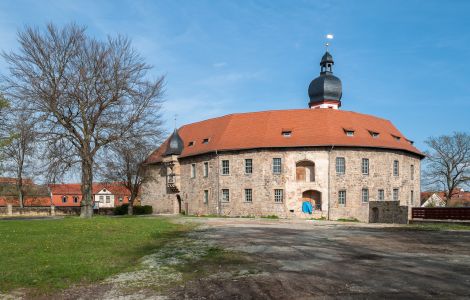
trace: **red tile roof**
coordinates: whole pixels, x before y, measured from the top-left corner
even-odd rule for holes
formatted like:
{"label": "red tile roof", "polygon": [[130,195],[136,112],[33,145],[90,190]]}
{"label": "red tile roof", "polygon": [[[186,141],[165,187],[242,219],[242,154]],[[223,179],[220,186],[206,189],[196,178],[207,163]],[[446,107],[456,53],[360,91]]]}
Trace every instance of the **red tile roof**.
{"label": "red tile roof", "polygon": [[[425,157],[422,153],[409,142],[403,135],[390,121],[369,115],[347,111],[331,109],[300,109],[296,110],[283,110],[232,114],[182,126],[178,132],[184,143],[184,148],[180,157],[186,157],[216,151],[264,148],[318,146],[340,146],[363,147],[394,149],[407,151]],[[162,154],[166,148],[167,141],[149,156],[147,163],[161,162]],[[283,136],[281,131],[288,127],[292,132],[290,137]],[[345,134],[344,127],[354,131],[354,136],[350,137]],[[380,135],[375,138],[371,136],[370,132],[376,132]],[[209,143],[203,145],[202,141],[209,137]],[[398,140],[392,136],[404,137]],[[189,146],[189,142],[194,142],[194,146]]]}
{"label": "red tile roof", "polygon": [[[81,195],[81,184],[77,183],[72,183],[70,184],[50,184],[49,186],[53,195]],[[108,189],[113,195],[119,195],[130,196],[130,193],[127,188],[122,185],[118,183],[94,183],[92,188],[93,194],[97,194],[99,192],[103,189]]]}

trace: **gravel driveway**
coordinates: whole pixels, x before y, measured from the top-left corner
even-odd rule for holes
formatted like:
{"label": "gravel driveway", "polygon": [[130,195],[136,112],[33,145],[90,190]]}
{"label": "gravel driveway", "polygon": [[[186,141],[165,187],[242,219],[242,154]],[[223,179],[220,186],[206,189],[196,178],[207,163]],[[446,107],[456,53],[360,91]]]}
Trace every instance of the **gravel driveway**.
{"label": "gravel driveway", "polygon": [[191,222],[201,222],[205,224],[199,233],[199,237],[227,248],[243,252],[254,259],[258,273],[249,276],[227,277],[219,274],[187,283],[184,287],[179,287],[170,293],[170,298],[203,299],[308,299],[317,298],[326,299],[335,298],[358,299],[413,299],[422,298],[451,299],[468,298],[470,294],[470,231],[420,231],[400,226],[387,226],[346,223],[342,224],[318,221],[299,221],[236,219],[190,219]]}

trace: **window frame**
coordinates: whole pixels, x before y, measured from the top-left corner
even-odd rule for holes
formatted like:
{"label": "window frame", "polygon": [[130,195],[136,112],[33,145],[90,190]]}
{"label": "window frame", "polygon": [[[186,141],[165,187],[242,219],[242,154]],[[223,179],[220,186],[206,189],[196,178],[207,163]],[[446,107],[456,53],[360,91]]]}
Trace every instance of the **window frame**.
{"label": "window frame", "polygon": [[110,195],[106,195],[105,200],[106,198],[106,203],[111,203],[111,196]]}
{"label": "window frame", "polygon": [[[369,165],[370,167],[369,159],[367,158],[362,158],[361,167],[362,176],[363,175],[369,175]],[[364,172],[365,171],[367,172]]]}
{"label": "window frame", "polygon": [[414,180],[414,175],[415,171],[414,164],[411,164],[410,167],[410,180]]}
{"label": "window frame", "polygon": [[203,177],[208,177],[209,173],[209,162],[205,161],[207,162],[203,162]]}
{"label": "window frame", "polygon": [[244,190],[244,202],[249,203],[253,203],[253,190],[251,188],[247,188],[245,189]]}
{"label": "window frame", "polygon": [[394,176],[398,177],[399,175],[399,162],[398,160],[394,160],[393,163],[393,176]]}
{"label": "window frame", "polygon": [[377,197],[378,201],[383,201],[385,200],[385,196],[384,189],[378,189]]}
{"label": "window frame", "polygon": [[73,196],[73,200],[72,198],[73,203],[79,203],[79,201],[78,196]]}
{"label": "window frame", "polygon": [[[276,157],[277,158],[273,158],[272,163],[272,171],[274,175],[280,175],[282,172],[282,158]],[[278,162],[279,164],[276,163]]]}
{"label": "window frame", "polygon": [[339,190],[338,193],[338,204],[341,206],[346,206],[346,201],[347,193],[345,189],[341,190]]}
{"label": "window frame", "polygon": [[282,189],[274,189],[274,202],[277,203],[283,203],[284,199],[284,190]]}
{"label": "window frame", "polygon": [[[221,165],[222,163],[221,174],[222,175],[230,175],[230,161],[228,160],[222,160]],[[224,165],[226,162],[226,166]]]}
{"label": "window frame", "polygon": [[228,189],[222,189],[221,192],[222,194],[221,201],[225,203],[229,203],[230,201],[230,190]]}
{"label": "window frame", "polygon": [[[336,174],[339,175],[344,175],[346,170],[346,164],[345,157],[336,157],[335,162],[335,166]],[[342,163],[339,163],[340,162]]]}
{"label": "window frame", "polygon": [[369,203],[369,189],[367,188],[362,188],[361,193],[361,203],[366,204],[364,203]]}
{"label": "window frame", "polygon": [[68,201],[68,197],[65,195],[63,195],[62,198],[62,203],[67,203]]}
{"label": "window frame", "polygon": [[392,197],[393,201],[399,201],[399,190],[398,188],[394,188],[392,191]]}
{"label": "window frame", "polygon": [[[249,158],[244,160],[245,164],[245,174],[253,174],[253,159]],[[248,165],[247,163],[249,160],[250,164]],[[249,169],[249,173],[248,171]]]}
{"label": "window frame", "polygon": [[190,176],[191,180],[192,179],[196,178],[196,165],[197,164],[193,163],[191,165],[190,173],[191,171]]}
{"label": "window frame", "polygon": [[209,196],[209,190],[204,190],[203,193],[203,204],[208,204]]}

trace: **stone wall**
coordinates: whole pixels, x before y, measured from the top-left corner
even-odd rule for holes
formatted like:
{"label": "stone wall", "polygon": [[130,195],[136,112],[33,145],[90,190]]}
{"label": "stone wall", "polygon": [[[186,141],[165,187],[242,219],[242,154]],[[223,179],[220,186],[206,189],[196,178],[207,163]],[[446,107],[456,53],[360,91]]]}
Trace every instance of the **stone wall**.
{"label": "stone wall", "polygon": [[[369,204],[362,202],[362,189],[366,187],[369,191],[369,201],[378,201],[378,189],[384,189],[385,202],[392,200],[392,192],[394,188],[399,188],[399,203],[403,206],[419,206],[420,188],[420,159],[415,155],[400,151],[360,148],[336,148],[331,151],[330,156],[330,191],[331,195],[330,210],[330,219],[334,220],[341,218],[355,218],[363,222],[369,222]],[[344,157],[346,164],[346,171],[344,175],[336,174],[336,157]],[[361,170],[362,158],[369,158],[369,175],[363,175]],[[338,202],[338,194],[340,190],[346,190],[346,204],[341,206]],[[393,176],[393,160],[399,160],[399,176]],[[413,181],[411,178],[410,169],[412,163],[415,171]],[[413,199],[411,199],[411,190],[413,190]]]}
{"label": "stone wall", "polygon": [[[146,182],[142,185],[142,205],[152,205],[155,213],[178,213],[177,194],[182,199],[182,210],[187,210],[187,214],[202,215],[219,214],[231,216],[257,216],[276,215],[280,217],[326,217],[331,219],[354,218],[364,222],[369,222],[369,203],[362,203],[361,194],[362,188],[369,188],[369,201],[376,201],[378,189],[384,189],[385,200],[391,200],[393,188],[399,188],[400,206],[419,206],[420,178],[420,160],[417,156],[400,151],[360,148],[316,148],[277,149],[263,149],[214,153],[179,159],[178,168],[180,191],[176,193],[169,191],[166,185],[167,167],[161,163],[148,166]],[[304,191],[314,191],[321,194],[321,209],[311,215],[301,213],[302,195]],[[315,163],[315,181],[296,181],[296,162],[309,161]],[[337,156],[346,157],[346,174],[336,175],[335,162]],[[282,158],[282,173],[278,175],[272,172],[273,158]],[[274,201],[274,189],[284,189],[284,200],[281,204]],[[230,175],[221,175],[222,160],[230,160]],[[347,191],[346,202],[344,206],[338,204],[338,192],[341,188]],[[363,175],[361,171],[362,158],[369,158],[369,175]],[[253,174],[245,174],[245,159],[253,159]],[[245,202],[244,189],[253,189],[253,202]],[[392,176],[393,160],[398,160],[400,167],[399,176]],[[222,189],[230,189],[230,202],[222,202]],[[415,166],[414,181],[410,177],[410,164]],[[204,162],[208,163],[209,169],[208,176],[204,177]],[[204,204],[204,189],[209,192],[208,202]],[[191,177],[191,167],[195,165],[195,178]],[[410,190],[414,191],[413,201],[410,198]]]}
{"label": "stone wall", "polygon": [[399,202],[395,201],[369,201],[369,223],[389,223],[408,224],[408,206],[402,206]]}

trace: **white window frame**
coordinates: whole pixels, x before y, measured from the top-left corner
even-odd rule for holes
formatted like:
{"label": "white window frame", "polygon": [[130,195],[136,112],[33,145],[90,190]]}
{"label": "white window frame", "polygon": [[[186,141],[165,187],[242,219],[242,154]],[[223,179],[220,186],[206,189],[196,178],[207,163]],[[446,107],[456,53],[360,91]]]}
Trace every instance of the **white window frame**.
{"label": "white window frame", "polygon": [[393,176],[399,176],[399,162],[398,160],[394,160],[393,163]]}
{"label": "white window frame", "polygon": [[361,202],[364,203],[368,203],[369,201],[369,189],[367,188],[363,188],[361,192]]}
{"label": "white window frame", "polygon": [[272,168],[273,174],[278,175],[282,173],[282,158],[273,158],[272,163]]}
{"label": "white window frame", "polygon": [[196,178],[196,165],[197,164],[193,163],[191,165],[191,177],[192,179]]}
{"label": "white window frame", "polygon": [[111,196],[110,195],[106,195],[106,203],[111,203]]}
{"label": "white window frame", "polygon": [[[253,160],[251,159],[245,159],[245,174],[252,174],[253,172]],[[248,163],[249,161],[249,165]]]}
{"label": "white window frame", "polygon": [[345,158],[343,157],[336,157],[336,165],[335,163],[336,174],[343,175],[345,174],[346,165]]}
{"label": "white window frame", "polygon": [[251,189],[245,189],[244,192],[244,201],[247,202],[252,203],[253,201],[253,190]]}
{"label": "white window frame", "polygon": [[222,189],[222,202],[228,202],[226,203],[230,202],[230,190],[228,189]]}
{"label": "white window frame", "polygon": [[367,158],[362,158],[361,169],[363,175],[369,175],[369,159]]}
{"label": "white window frame", "polygon": [[284,197],[284,190],[282,189],[275,189],[274,192],[274,202],[277,203],[283,203]]}
{"label": "white window frame", "polygon": [[339,190],[338,195],[338,204],[342,206],[346,206],[346,194],[347,196],[346,190]]}
{"label": "white window frame", "polygon": [[222,175],[230,175],[230,164],[229,160],[222,160]]}
{"label": "white window frame", "polygon": [[399,190],[398,188],[394,188],[392,191],[392,197],[393,201],[399,201]]}
{"label": "white window frame", "polygon": [[99,201],[100,203],[104,203],[104,196],[102,195],[99,196]]}
{"label": "white window frame", "polygon": [[384,194],[385,196],[384,189],[378,189],[378,192],[377,197],[378,201],[384,201],[385,199]]}

